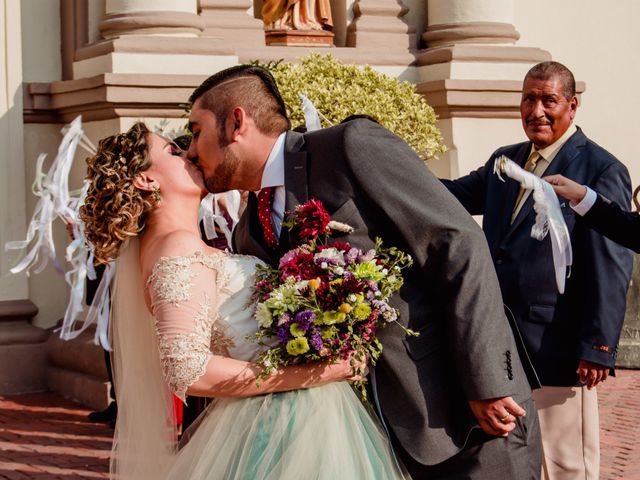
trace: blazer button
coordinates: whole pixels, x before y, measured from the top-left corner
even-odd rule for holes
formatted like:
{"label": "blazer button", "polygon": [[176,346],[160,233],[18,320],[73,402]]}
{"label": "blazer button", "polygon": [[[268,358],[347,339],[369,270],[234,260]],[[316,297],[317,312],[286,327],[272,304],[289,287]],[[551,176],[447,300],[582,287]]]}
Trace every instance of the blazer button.
{"label": "blazer button", "polygon": [[495,263],[498,265],[501,265],[503,262],[503,260],[501,259],[497,259]]}

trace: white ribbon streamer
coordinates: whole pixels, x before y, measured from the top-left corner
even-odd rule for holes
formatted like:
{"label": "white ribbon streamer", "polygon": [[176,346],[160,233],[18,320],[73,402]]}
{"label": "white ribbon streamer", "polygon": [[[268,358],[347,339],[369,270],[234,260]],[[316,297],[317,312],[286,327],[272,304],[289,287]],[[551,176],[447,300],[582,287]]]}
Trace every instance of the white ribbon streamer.
{"label": "white ribbon streamer", "polygon": [[[239,212],[241,197],[240,192],[236,190],[216,194],[208,194],[202,201],[200,205],[199,216],[199,221],[202,221],[206,238],[210,240],[218,238],[218,233],[216,227],[220,230],[225,237],[229,246],[231,245],[233,227],[239,222]],[[222,198],[226,206],[226,213],[230,216],[232,223],[230,228],[220,204]]]}
{"label": "white ribbon streamer", "polygon": [[544,239],[549,232],[550,236],[556,280],[559,293],[564,293],[565,282],[567,274],[567,269],[572,263],[572,252],[570,236],[562,214],[558,198],[550,185],[533,174],[523,169],[503,154],[494,161],[494,172],[504,182],[500,174],[504,173],[509,177],[519,182],[523,188],[533,190],[534,210],[536,214],[536,220],[531,231],[531,236],[540,241]]}
{"label": "white ribbon streamer", "polygon": [[109,309],[108,284],[113,276],[112,272],[116,268],[110,268],[101,285],[100,294],[96,294],[91,308],[80,329],[74,329],[78,317],[84,310],[83,304],[86,278],[96,279],[91,247],[85,240],[82,223],[79,217],[79,211],[87,192],[89,184],[86,180],[81,191],[69,191],[69,176],[78,145],[93,155],[96,151],[95,145],[85,136],[80,115],[61,131],[64,135],[55,158],[46,174],[42,171],[47,154],[41,154],[36,161],[36,174],[32,190],[39,199],[28,227],[25,240],[5,242],[5,251],[29,249],[22,259],[10,271],[15,274],[24,271],[28,276],[33,268],[35,273],[41,273],[50,259],[58,273],[63,273],[62,265],[57,259],[55,245],[53,240],[52,225],[56,218],[72,224],[74,240],[66,247],[66,258],[71,268],[63,275],[70,288],[70,295],[62,325],[59,330],[61,338],[67,340],[77,337],[95,321],[98,325],[94,341],[109,350],[107,337]]}
{"label": "white ribbon streamer", "polygon": [[302,103],[302,107],[307,131],[312,131],[319,130],[322,128],[319,116],[319,113],[313,104],[308,98],[305,94],[300,93],[299,96]]}

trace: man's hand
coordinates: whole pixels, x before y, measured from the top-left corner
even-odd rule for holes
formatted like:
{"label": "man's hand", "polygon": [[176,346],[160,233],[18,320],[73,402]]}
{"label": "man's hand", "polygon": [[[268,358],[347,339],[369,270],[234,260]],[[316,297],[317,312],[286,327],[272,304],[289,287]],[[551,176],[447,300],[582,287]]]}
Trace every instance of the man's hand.
{"label": "man's hand", "polygon": [[584,360],[580,360],[578,368],[576,373],[579,375],[580,382],[586,385],[589,390],[594,387],[599,383],[604,382],[608,377],[610,368],[599,364]]}
{"label": "man's hand", "polygon": [[527,414],[511,397],[502,397],[493,399],[479,400],[469,400],[469,405],[481,428],[490,435],[506,437],[516,426],[516,418]]}
{"label": "man's hand", "polygon": [[543,179],[551,184],[556,194],[568,200],[573,205],[580,203],[587,193],[586,187],[575,182],[559,174],[543,177]]}

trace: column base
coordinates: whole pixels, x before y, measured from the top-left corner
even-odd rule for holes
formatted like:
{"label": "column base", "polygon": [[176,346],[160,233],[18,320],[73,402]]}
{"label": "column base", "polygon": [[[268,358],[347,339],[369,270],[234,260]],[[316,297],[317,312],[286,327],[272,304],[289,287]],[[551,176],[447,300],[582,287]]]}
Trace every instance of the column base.
{"label": "column base", "polygon": [[42,391],[46,390],[46,341],[49,335],[48,331],[31,325],[28,323],[38,311],[37,307],[29,300],[0,301],[0,394],[17,394]]}
{"label": "column base", "polygon": [[632,278],[627,295],[627,302],[625,319],[619,344],[617,362],[617,366],[628,368],[640,368],[640,255],[635,255]]}
{"label": "column base", "polygon": [[304,30],[271,30],[265,32],[265,41],[267,46],[289,46],[312,47],[334,47],[333,42],[334,34],[328,31]]}

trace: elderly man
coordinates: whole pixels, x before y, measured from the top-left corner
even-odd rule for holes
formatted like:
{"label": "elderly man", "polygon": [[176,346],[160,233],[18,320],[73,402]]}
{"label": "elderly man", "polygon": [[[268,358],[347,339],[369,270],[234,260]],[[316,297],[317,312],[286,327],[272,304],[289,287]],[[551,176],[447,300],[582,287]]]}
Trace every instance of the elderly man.
{"label": "elderly man", "polygon": [[550,239],[534,240],[530,233],[535,220],[532,197],[514,181],[501,182],[492,172],[494,158],[504,154],[537,176],[561,173],[599,192],[621,205],[629,205],[630,179],[626,168],[615,158],[588,138],[573,122],[577,107],[574,76],[566,67],[556,62],[544,62],[533,67],[524,78],[520,109],[523,127],[529,141],[499,148],[484,166],[462,178],[444,183],[470,213],[484,215],[483,224],[507,308],[513,314],[542,386],[534,395],[539,414],[544,452],[543,477],[553,479],[597,479],[599,468],[599,432],[596,387],[614,368],[618,341],[624,318],[626,294],[631,272],[632,261],[630,253],[576,220],[567,202],[560,205],[571,236],[574,258],[564,294],[559,294],[556,287]]}

